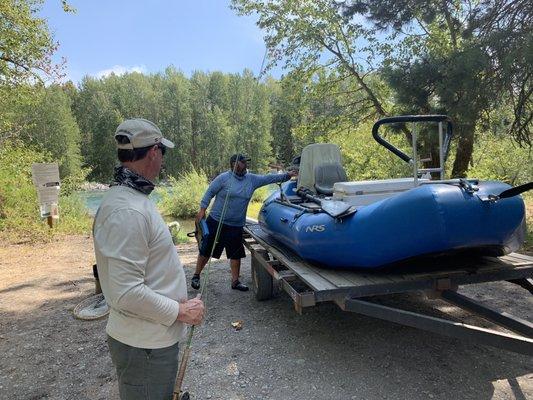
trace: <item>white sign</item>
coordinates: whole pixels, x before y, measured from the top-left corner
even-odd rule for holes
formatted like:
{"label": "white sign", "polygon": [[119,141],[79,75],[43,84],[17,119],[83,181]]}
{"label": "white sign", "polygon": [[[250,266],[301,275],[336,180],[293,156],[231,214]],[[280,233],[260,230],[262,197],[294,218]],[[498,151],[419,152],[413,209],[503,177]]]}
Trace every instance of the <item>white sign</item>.
{"label": "white sign", "polygon": [[59,212],[58,207],[60,184],[58,164],[56,163],[34,163],[32,166],[32,176],[35,187],[37,188],[38,198],[40,206],[40,213],[42,218],[51,217],[55,219],[59,218]]}

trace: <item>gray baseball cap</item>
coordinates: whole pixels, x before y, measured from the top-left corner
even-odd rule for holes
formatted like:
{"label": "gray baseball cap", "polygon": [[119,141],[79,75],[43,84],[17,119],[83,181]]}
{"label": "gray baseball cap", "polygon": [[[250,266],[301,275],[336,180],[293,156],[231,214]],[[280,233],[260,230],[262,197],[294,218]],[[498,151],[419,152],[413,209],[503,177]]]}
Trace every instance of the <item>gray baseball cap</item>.
{"label": "gray baseball cap", "polygon": [[147,147],[159,144],[161,144],[168,148],[175,148],[174,143],[163,137],[162,133],[158,127],[152,122],[148,120],[140,118],[136,118],[134,119],[129,119],[122,122],[117,128],[115,134],[115,139],[119,136],[125,136],[129,138],[129,143],[119,143],[117,140],[117,149],[131,149]]}

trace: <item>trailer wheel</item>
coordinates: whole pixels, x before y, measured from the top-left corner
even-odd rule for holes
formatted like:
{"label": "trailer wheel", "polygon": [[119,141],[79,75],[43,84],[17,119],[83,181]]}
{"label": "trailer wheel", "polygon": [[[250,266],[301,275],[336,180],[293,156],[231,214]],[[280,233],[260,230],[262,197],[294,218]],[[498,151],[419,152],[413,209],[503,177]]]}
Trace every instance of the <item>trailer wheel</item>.
{"label": "trailer wheel", "polygon": [[256,299],[260,301],[271,299],[273,296],[273,279],[272,277],[259,262],[257,259],[258,255],[256,254],[252,254],[251,263],[251,271],[253,287]]}

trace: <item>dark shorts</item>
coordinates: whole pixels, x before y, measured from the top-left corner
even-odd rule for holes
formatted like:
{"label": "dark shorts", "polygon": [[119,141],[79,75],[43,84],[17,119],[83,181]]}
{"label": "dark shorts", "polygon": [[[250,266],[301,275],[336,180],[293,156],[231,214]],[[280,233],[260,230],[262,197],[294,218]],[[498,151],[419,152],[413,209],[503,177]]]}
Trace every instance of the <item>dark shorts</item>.
{"label": "dark shorts", "polygon": [[[213,252],[212,257],[218,259],[221,257],[222,252],[225,247],[226,253],[226,257],[229,259],[240,259],[245,257],[245,252],[243,244],[243,228],[222,224],[221,230],[219,235],[218,240]],[[209,229],[209,236],[202,243],[202,245],[199,251],[202,256],[210,258],[219,222],[209,216],[206,221]]]}

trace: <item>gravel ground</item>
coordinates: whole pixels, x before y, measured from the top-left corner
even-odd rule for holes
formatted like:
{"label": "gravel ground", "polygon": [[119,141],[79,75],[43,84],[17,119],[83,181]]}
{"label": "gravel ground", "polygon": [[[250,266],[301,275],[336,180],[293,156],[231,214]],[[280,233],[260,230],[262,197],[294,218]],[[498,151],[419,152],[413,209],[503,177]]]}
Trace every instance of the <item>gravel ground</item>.
{"label": "gravel ground", "polygon": [[[306,310],[300,316],[294,311],[290,298],[284,294],[266,302],[256,302],[251,292],[243,293],[231,290],[228,261],[213,263],[207,301],[208,313],[205,323],[196,330],[184,385],[194,399],[348,399],[533,399],[533,358],[462,341],[342,311],[333,304],[325,304]],[[116,377],[105,343],[105,320],[82,321],[72,318],[72,308],[95,290],[90,267],[94,259],[91,239],[76,235],[48,245],[0,245],[0,399],[118,399]],[[533,302],[529,293],[515,285],[502,282],[469,286],[461,292],[509,313],[531,321]],[[404,307],[437,315],[444,311],[468,323],[492,326],[440,301],[424,299],[421,295],[399,295],[385,300]],[[192,274],[196,251],[192,244],[178,248],[189,279]],[[243,266],[243,281],[251,285],[249,256]],[[236,330],[230,323],[242,320],[242,330]]]}

